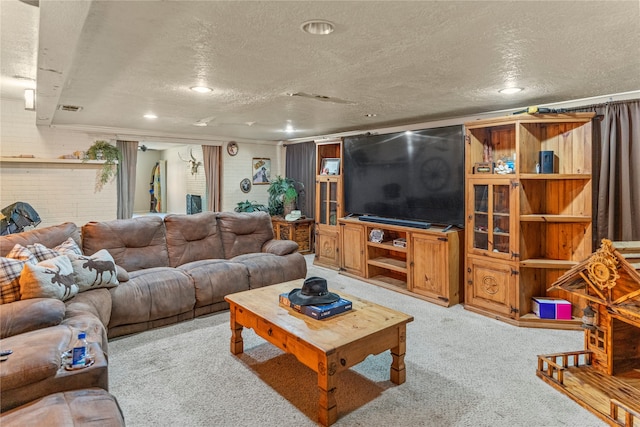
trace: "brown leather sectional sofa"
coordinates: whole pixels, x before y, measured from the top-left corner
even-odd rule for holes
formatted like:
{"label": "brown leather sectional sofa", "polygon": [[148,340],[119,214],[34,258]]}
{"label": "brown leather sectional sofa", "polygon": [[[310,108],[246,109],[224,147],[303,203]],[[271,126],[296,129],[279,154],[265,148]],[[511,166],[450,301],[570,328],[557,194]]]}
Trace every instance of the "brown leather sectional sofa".
{"label": "brown leather sectional sofa", "polygon": [[[223,297],[227,294],[305,277],[307,270],[304,257],[297,252],[298,246],[294,241],[275,240],[270,217],[264,212],[250,213],[225,213],[205,212],[193,215],[144,216],[131,219],[88,223],[81,227],[68,223],[0,237],[0,256],[5,256],[17,243],[25,246],[38,242],[51,249],[72,237],[87,256],[103,249],[108,250],[118,267],[119,284],[111,288],[94,289],[79,293],[65,302],[50,298],[27,299],[0,305],[0,348],[14,350],[8,360],[0,363],[0,406],[3,413],[26,403],[55,393],[97,387],[108,391],[108,338],[135,333],[229,308]],[[68,371],[61,367],[61,355],[71,344],[78,330],[85,330],[97,356],[94,365],[80,370]]]}

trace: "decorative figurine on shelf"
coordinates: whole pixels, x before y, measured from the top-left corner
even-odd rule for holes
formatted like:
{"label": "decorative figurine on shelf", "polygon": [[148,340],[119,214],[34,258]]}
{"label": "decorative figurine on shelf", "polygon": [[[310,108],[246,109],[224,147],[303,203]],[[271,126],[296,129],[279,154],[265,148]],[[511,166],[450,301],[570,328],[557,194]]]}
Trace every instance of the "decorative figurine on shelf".
{"label": "decorative figurine on shelf", "polygon": [[369,236],[371,242],[377,243],[381,243],[382,242],[384,237],[384,233],[383,230],[379,229],[372,229]]}

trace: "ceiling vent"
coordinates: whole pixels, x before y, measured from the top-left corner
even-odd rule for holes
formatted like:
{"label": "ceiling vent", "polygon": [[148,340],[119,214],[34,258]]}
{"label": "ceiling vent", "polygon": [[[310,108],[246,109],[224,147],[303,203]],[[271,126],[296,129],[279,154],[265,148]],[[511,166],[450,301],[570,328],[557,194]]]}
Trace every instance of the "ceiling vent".
{"label": "ceiling vent", "polygon": [[355,104],[355,102],[338,98],[315,94],[311,94],[303,92],[297,92],[295,93],[287,93],[288,96],[295,97],[299,97],[313,99],[318,101],[325,102],[340,104]]}
{"label": "ceiling vent", "polygon": [[83,109],[84,108],[80,106],[66,105],[58,105],[58,110],[63,111],[73,112],[77,112]]}

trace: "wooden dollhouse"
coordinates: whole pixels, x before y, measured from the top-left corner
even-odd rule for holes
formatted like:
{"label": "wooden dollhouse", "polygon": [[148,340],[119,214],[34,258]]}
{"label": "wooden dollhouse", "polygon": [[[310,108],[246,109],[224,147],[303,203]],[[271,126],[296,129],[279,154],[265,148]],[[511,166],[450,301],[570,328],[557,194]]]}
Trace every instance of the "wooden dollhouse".
{"label": "wooden dollhouse", "polygon": [[640,242],[613,242],[603,238],[601,247],[586,260],[571,268],[553,284],[550,290],[564,290],[587,301],[588,306],[584,309],[583,324],[585,339],[585,350],[572,352],[538,356],[537,375],[546,382],[562,392],[612,426],[640,426]]}

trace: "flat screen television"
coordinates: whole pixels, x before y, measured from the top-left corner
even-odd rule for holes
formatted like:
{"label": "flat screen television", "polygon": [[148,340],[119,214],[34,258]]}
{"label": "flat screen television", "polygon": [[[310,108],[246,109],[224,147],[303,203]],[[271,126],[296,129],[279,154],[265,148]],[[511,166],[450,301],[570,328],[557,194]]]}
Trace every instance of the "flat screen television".
{"label": "flat screen television", "polygon": [[366,215],[388,219],[398,219],[442,225],[452,225],[462,228],[464,224],[464,144],[463,129],[461,125],[379,135],[361,135],[344,138],[343,162],[345,212],[355,215]]}

